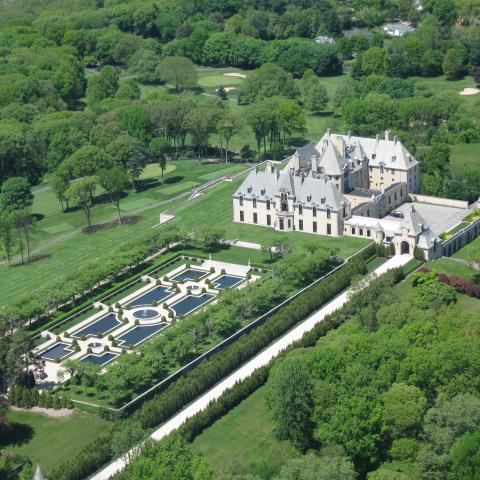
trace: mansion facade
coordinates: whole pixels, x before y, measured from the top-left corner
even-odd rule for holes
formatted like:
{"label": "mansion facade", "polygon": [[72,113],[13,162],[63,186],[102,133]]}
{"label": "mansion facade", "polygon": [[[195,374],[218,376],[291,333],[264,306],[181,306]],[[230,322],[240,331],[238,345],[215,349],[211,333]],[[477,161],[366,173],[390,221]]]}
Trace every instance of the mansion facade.
{"label": "mansion facade", "polygon": [[[420,178],[419,164],[396,137],[390,139],[390,132],[385,132],[384,138],[366,138],[349,135],[332,134],[329,129],[317,144],[309,144],[297,150],[288,160],[287,166],[282,170],[276,169],[272,162],[268,162],[266,170],[253,169],[233,196],[234,221],[272,228],[278,231],[302,231],[315,234],[331,236],[349,235],[370,238],[379,242],[394,243],[399,253],[411,252],[416,245],[427,245],[426,249],[430,250],[437,240],[424,222],[414,210],[406,212],[402,222],[385,223],[381,218],[403,203],[408,195],[418,191]],[[434,254],[427,250],[427,259]]]}

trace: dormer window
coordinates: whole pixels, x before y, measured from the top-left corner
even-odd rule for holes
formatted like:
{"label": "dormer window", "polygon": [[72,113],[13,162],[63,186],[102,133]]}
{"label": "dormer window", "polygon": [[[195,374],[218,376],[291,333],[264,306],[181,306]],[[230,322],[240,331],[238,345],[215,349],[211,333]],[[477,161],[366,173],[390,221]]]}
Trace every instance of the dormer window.
{"label": "dormer window", "polygon": [[311,195],[307,195],[307,202],[311,202],[312,198]]}
{"label": "dormer window", "polygon": [[250,193],[252,192],[252,187],[251,186],[247,188],[247,192]]}
{"label": "dormer window", "polygon": [[326,197],[321,197],[321,204],[325,204],[326,199],[324,198]]}
{"label": "dormer window", "polygon": [[266,190],[263,188],[261,190],[261,195],[265,195]]}
{"label": "dormer window", "polygon": [[244,199],[243,195],[239,197],[239,202],[240,206],[243,206]]}

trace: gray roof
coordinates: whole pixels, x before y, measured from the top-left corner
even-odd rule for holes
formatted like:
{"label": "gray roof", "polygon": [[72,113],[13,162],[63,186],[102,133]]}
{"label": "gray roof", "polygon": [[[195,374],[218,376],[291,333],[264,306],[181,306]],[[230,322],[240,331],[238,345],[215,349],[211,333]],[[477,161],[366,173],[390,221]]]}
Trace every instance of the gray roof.
{"label": "gray roof", "polygon": [[435,243],[439,243],[440,241],[439,237],[436,236],[430,228],[427,228],[426,230],[419,235],[417,242],[417,246],[422,249],[426,249],[428,250],[433,247]]}
{"label": "gray roof", "polygon": [[400,34],[405,34],[414,30],[414,28],[411,24],[407,23],[397,22],[393,22],[395,23],[390,23],[383,26],[384,31],[393,31],[398,30]]}
{"label": "gray roof", "polygon": [[428,229],[427,223],[419,213],[415,209],[414,205],[412,204],[410,209],[404,211],[404,218],[402,222],[402,227],[407,228],[410,234],[414,234],[416,236],[424,232]]}
{"label": "gray roof", "polygon": [[354,28],[352,29],[343,31],[343,35],[347,38],[357,37],[360,36],[364,36],[370,39],[374,37],[373,33],[365,29],[359,28]]}
{"label": "gray roof", "polygon": [[379,137],[377,138],[356,137],[347,135],[331,134],[326,132],[316,147],[321,152],[323,140],[328,140],[330,145],[334,137],[341,137],[345,141],[347,156],[356,158],[361,151],[369,160],[369,166],[380,166],[382,163],[384,167],[402,170],[407,170],[419,163],[408,151],[398,139],[386,140]]}
{"label": "gray roof", "polygon": [[287,170],[272,173],[253,170],[247,177],[235,193],[233,197],[243,196],[247,198],[269,199],[272,200],[283,192],[295,197],[295,203],[302,203],[307,206],[322,206],[331,208],[337,210],[350,202],[346,199],[327,176],[312,177],[311,175],[306,176],[294,175],[291,171]]}

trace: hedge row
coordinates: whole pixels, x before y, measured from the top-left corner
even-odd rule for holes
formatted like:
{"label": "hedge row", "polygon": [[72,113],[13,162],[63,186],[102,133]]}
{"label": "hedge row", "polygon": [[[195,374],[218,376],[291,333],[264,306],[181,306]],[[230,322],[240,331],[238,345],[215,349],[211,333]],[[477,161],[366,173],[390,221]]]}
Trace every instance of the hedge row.
{"label": "hedge row", "polygon": [[[467,295],[476,298],[480,298],[480,285],[470,280],[465,279],[454,275],[447,275],[443,273],[438,273],[437,277],[439,281],[447,284],[452,286],[459,293]],[[429,268],[423,268],[419,270],[426,273],[431,271],[428,269]]]}
{"label": "hedge row", "polygon": [[[322,281],[300,295],[288,305],[268,319],[265,323],[241,337],[233,344],[203,362],[173,384],[169,385],[163,392],[157,392],[154,398],[145,402],[142,407],[132,415],[146,429],[158,426],[211,387],[298,323],[303,320],[350,285],[351,279],[357,274],[365,274],[367,270],[365,261],[375,253],[375,244],[362,251],[357,257],[329,276],[327,281]],[[75,460],[59,466],[51,476],[51,480],[79,480],[92,473],[103,464],[111,460],[112,455],[109,443],[103,438],[102,449],[96,449],[97,441],[81,450]],[[225,406],[236,398],[241,398],[242,394],[231,394],[230,400],[226,400]],[[246,386],[243,394],[247,395],[248,390]],[[98,456],[103,453],[103,462]],[[88,457],[89,450],[94,458]],[[192,427],[190,435],[196,430]],[[259,380],[252,379],[253,384]],[[217,407],[220,412],[222,407]],[[216,416],[213,413],[211,419]]]}

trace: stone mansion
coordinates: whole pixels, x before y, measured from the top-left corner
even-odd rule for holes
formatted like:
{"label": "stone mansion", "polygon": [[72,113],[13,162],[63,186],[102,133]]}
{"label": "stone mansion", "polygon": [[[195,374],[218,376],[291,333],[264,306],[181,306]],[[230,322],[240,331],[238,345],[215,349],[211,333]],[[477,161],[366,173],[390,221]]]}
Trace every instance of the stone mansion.
{"label": "stone mansion", "polygon": [[277,170],[272,162],[268,162],[266,170],[253,169],[233,196],[233,207],[234,221],[268,227],[281,231],[301,231],[332,236],[348,235],[369,238],[380,243],[394,243],[397,253],[412,253],[415,245],[425,251],[426,258],[434,258],[437,254],[437,246],[440,242],[413,207],[404,211],[402,218],[383,218],[390,212],[405,202],[407,196],[418,192],[420,179],[419,164],[399,140],[387,131],[383,138],[367,138],[336,134],[328,130],[317,144],[309,144],[298,149],[288,160],[287,166],[282,170]]}

